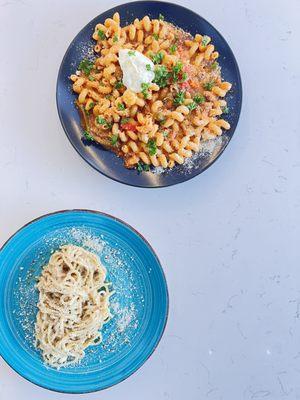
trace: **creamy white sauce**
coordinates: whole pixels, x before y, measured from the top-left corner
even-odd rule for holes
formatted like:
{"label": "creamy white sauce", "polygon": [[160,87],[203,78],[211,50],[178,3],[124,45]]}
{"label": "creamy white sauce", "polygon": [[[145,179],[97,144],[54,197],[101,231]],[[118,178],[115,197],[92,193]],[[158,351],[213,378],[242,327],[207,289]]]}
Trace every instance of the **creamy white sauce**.
{"label": "creamy white sauce", "polygon": [[119,63],[123,73],[123,84],[129,89],[136,93],[141,92],[142,88],[142,83],[150,84],[154,78],[154,65],[152,61],[137,50],[121,49],[119,51]]}

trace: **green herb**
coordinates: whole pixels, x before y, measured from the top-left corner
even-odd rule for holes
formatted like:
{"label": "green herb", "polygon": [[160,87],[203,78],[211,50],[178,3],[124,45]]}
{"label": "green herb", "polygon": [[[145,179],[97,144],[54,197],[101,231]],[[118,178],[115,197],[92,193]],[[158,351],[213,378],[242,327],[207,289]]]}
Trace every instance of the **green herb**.
{"label": "green herb", "polygon": [[119,111],[121,111],[125,110],[125,105],[121,103],[118,103],[117,107]]}
{"label": "green herb", "polygon": [[128,53],[129,56],[135,56],[135,51],[131,50],[129,50]]}
{"label": "green herb", "polygon": [[217,61],[216,61],[212,63],[210,68],[213,70],[215,70],[219,65]]}
{"label": "green herb", "polygon": [[164,125],[164,124],[166,120],[166,118],[162,118],[159,122],[160,125]]}
{"label": "green herb", "polygon": [[104,126],[104,128],[106,128],[110,129],[112,126],[112,124],[107,121],[107,120],[100,116],[97,116],[96,118],[96,122],[99,124]]}
{"label": "green herb", "polygon": [[154,139],[150,139],[147,144],[148,149],[149,151],[149,155],[152,156],[156,154],[157,150],[156,141]]}
{"label": "green herb", "polygon": [[78,67],[79,70],[83,72],[84,72],[84,74],[88,76],[93,68],[94,68],[94,63],[91,61],[87,59],[83,59],[80,63]]}
{"label": "green herb", "polygon": [[104,125],[108,122],[102,117],[98,116],[96,118],[96,122],[99,124]]}
{"label": "green herb", "polygon": [[119,89],[120,89],[124,86],[122,81],[117,81],[115,84],[114,88],[118,90]]}
{"label": "green herb", "polygon": [[121,125],[123,125],[127,124],[130,120],[130,118],[122,118],[121,121]]}
{"label": "green herb", "polygon": [[178,61],[172,69],[172,77],[174,82],[177,82],[179,78],[179,74],[181,73],[183,66],[182,62],[180,61]]}
{"label": "green herb", "polygon": [[159,52],[160,53],[153,54],[151,57],[154,64],[161,64],[162,61],[164,56],[163,53]]}
{"label": "green herb", "polygon": [[184,91],[179,91],[175,96],[173,102],[174,105],[177,106],[183,104],[183,103],[185,99],[185,95]]}
{"label": "green herb", "polygon": [[177,48],[178,47],[174,44],[170,46],[170,50],[171,54],[174,54],[176,52]]}
{"label": "green herb", "polygon": [[143,95],[146,100],[149,96],[149,94],[148,90],[150,86],[150,84],[148,83],[142,83],[141,86],[142,89],[141,92]]}
{"label": "green herb", "polygon": [[98,343],[100,341],[100,337],[97,337],[94,341],[94,343]]}
{"label": "green herb", "polygon": [[204,35],[202,39],[201,45],[204,46],[206,46],[210,41],[210,37],[206,35]]}
{"label": "green herb", "polygon": [[85,130],[83,133],[84,136],[86,140],[93,141],[94,141],[94,138],[93,137],[89,132]]}
{"label": "green herb", "polygon": [[197,95],[193,98],[194,102],[196,102],[197,104],[201,104],[205,102],[205,97],[202,95]]}
{"label": "green herb", "polygon": [[203,83],[203,88],[208,91],[211,91],[214,86],[214,82],[212,81],[210,81],[208,82],[204,84]]}
{"label": "green herb", "polygon": [[113,42],[117,42],[118,40],[118,36],[116,33],[113,38]]}
{"label": "green herb", "polygon": [[164,17],[165,19],[164,15],[163,15],[160,13],[158,18],[159,20],[164,21]]}
{"label": "green herb", "polygon": [[114,135],[112,135],[111,138],[111,143],[114,147],[117,143],[118,141],[118,135],[116,134]]}
{"label": "green herb", "polygon": [[151,71],[151,65],[150,64],[146,64],[146,67],[147,71]]}
{"label": "green herb", "polygon": [[150,169],[150,168],[149,164],[141,163],[143,162],[138,162],[137,167],[138,172],[140,173],[144,171],[149,171]]}
{"label": "green herb", "polygon": [[227,105],[223,107],[221,107],[223,115],[224,114],[228,114],[229,113],[229,109]]}
{"label": "green herb", "polygon": [[100,287],[97,291],[99,293],[103,291],[107,292],[105,291],[107,291],[105,286]]}
{"label": "green herb", "polygon": [[103,30],[98,30],[98,36],[101,40],[105,40],[106,38],[105,34]]}
{"label": "green herb", "polygon": [[170,77],[170,74],[167,69],[164,65],[162,65],[156,67],[154,73],[155,71],[155,76],[153,82],[157,84],[160,88],[163,88],[167,86],[169,77]]}
{"label": "green herb", "polygon": [[92,76],[90,76],[89,79],[90,81],[94,81],[96,79]]}
{"label": "green herb", "polygon": [[84,113],[88,116],[90,114],[90,110],[84,109]]}
{"label": "green herb", "polygon": [[90,110],[94,107],[95,103],[93,102],[92,101],[89,105],[88,111],[89,110]]}
{"label": "green herb", "polygon": [[154,33],[153,36],[155,40],[158,40],[159,39],[159,35],[156,33]]}
{"label": "green herb", "polygon": [[183,72],[182,75],[180,82],[183,82],[187,80],[188,78],[188,74],[185,72]]}
{"label": "green herb", "polygon": [[105,94],[105,98],[109,100],[110,100],[112,99],[112,95],[111,94],[107,94],[106,96]]}
{"label": "green herb", "polygon": [[197,103],[193,101],[193,102],[187,105],[188,109],[191,111],[197,108]]}
{"label": "green herb", "polygon": [[163,135],[164,137],[168,137],[169,133],[168,131],[163,131]]}

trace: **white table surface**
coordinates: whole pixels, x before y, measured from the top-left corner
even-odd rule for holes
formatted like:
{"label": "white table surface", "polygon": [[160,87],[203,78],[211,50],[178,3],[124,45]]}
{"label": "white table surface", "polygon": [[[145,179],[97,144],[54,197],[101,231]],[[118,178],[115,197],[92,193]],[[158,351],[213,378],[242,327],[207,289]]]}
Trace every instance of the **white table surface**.
{"label": "white table surface", "polygon": [[[0,113],[1,117],[0,190],[0,245],[23,224],[38,216],[56,210],[72,208],[90,208],[113,214],[137,228],[155,248],[165,269],[171,298],[169,320],[165,334],[156,352],[137,373],[122,383],[101,393],[78,396],[83,399],[188,400],[300,399],[300,272],[299,265],[300,187],[299,36],[300,3],[296,0],[278,1],[251,1],[213,0],[200,2],[186,0],[181,3],[201,14],[225,36],[236,55],[242,74],[244,94],[242,115],[234,138],[221,158],[203,174],[184,184],[160,190],[138,189],[119,184],[104,177],[88,166],[71,147],[59,122],[55,101],[55,88],[58,68],[67,46],[80,29],[95,16],[120,2],[105,0],[72,1],[0,0]],[[0,359],[0,400],[51,400],[70,399],[76,397],[53,393],[37,387],[21,378]]]}

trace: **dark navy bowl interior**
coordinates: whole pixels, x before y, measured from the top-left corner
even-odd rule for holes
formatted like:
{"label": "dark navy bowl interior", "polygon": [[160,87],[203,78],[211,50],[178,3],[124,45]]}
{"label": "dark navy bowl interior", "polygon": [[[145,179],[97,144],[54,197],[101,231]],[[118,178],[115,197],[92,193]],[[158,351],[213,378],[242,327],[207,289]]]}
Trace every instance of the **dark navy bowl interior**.
{"label": "dark navy bowl interior", "polygon": [[[240,74],[236,60],[228,44],[219,32],[207,21],[192,11],[176,4],[154,1],[139,1],[121,5],[113,8],[96,17],[81,30],[70,45],[64,57],[59,71],[57,83],[57,106],[60,119],[64,129],[71,143],[78,153],[94,168],[103,174],[115,180],[129,185],[141,187],[163,187],[183,182],[201,173],[213,163],[224,150],[232,137],[237,125],[240,113],[242,100],[242,90]],[[96,144],[87,144],[82,138],[82,128],[79,114],[74,103],[76,96],[72,91],[71,83],[69,79],[70,75],[75,72],[81,59],[91,54],[94,43],[92,36],[95,25],[112,16],[114,12],[119,12],[122,26],[129,24],[136,18],[141,18],[147,14],[151,18],[158,18],[159,14],[163,14],[166,21],[171,22],[194,35],[198,33],[210,36],[214,45],[220,54],[218,61],[222,68],[222,75],[225,80],[231,82],[233,86],[226,99],[228,103],[229,111],[226,117],[231,126],[230,130],[223,134],[219,143],[212,153],[207,153],[188,169],[178,165],[172,170],[157,175],[150,172],[139,173],[135,170],[128,170],[123,165],[123,160]]]}

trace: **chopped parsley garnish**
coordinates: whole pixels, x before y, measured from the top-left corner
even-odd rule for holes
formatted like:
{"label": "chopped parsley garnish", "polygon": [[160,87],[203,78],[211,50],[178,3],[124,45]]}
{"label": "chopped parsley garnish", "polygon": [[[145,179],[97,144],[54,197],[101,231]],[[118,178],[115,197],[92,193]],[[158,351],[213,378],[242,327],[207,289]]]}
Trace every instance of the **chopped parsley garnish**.
{"label": "chopped parsley garnish", "polygon": [[116,134],[114,135],[112,135],[111,138],[111,143],[114,147],[117,143],[118,141],[118,135]]}
{"label": "chopped parsley garnish", "polygon": [[151,65],[150,64],[146,64],[146,67],[147,71],[151,71]]}
{"label": "chopped parsley garnish", "polygon": [[100,337],[97,337],[94,341],[94,343],[98,343],[100,341]]}
{"label": "chopped parsley garnish", "polygon": [[129,50],[128,53],[129,56],[135,56],[135,51],[133,50]]}
{"label": "chopped parsley garnish", "polygon": [[102,125],[104,125],[108,122],[102,117],[98,116],[96,118],[96,122]]}
{"label": "chopped parsley garnish", "polygon": [[105,291],[107,291],[105,286],[103,286],[96,291],[99,293],[103,291],[107,292]]}
{"label": "chopped parsley garnish", "polygon": [[157,84],[160,88],[163,88],[167,86],[169,77],[170,77],[170,74],[167,69],[164,65],[162,65],[156,67],[154,73],[155,71],[155,76],[153,82]]}
{"label": "chopped parsley garnish", "polygon": [[184,91],[179,91],[175,96],[173,102],[175,106],[177,106],[183,104],[183,103],[185,99],[185,95]]}
{"label": "chopped parsley garnish", "polygon": [[160,125],[164,125],[164,124],[166,120],[166,118],[162,118],[159,122]]}
{"label": "chopped parsley garnish", "polygon": [[202,39],[201,45],[204,46],[206,46],[210,41],[210,37],[206,35],[204,35]]}
{"label": "chopped parsley garnish", "polygon": [[154,139],[150,139],[147,144],[148,149],[149,151],[149,155],[152,156],[156,154],[157,150],[156,141]]}
{"label": "chopped parsley garnish", "polygon": [[210,81],[208,82],[204,84],[203,83],[203,88],[208,91],[211,91],[214,86],[214,82],[212,81]]}
{"label": "chopped parsley garnish", "polygon": [[85,130],[83,133],[83,135],[85,139],[90,141],[94,141],[94,139],[92,135],[87,131]]}
{"label": "chopped parsley garnish", "polygon": [[149,96],[149,94],[148,90],[150,86],[150,84],[148,83],[142,83],[141,86],[142,89],[141,92],[143,95],[146,100]]}
{"label": "chopped parsley garnish", "polygon": [[125,87],[124,86],[122,81],[117,81],[115,84],[114,88],[117,89],[117,90],[123,88],[121,87]]}
{"label": "chopped parsley garnish", "polygon": [[172,77],[174,82],[177,82],[179,78],[179,74],[181,73],[183,66],[182,62],[180,61],[178,61],[172,69]]}
{"label": "chopped parsley garnish", "polygon": [[197,104],[194,100],[193,102],[187,105],[188,109],[191,111],[197,108]]}
{"label": "chopped parsley garnish", "polygon": [[92,101],[89,105],[88,110],[90,110],[94,107],[95,103],[93,102]]}
{"label": "chopped parsley garnish", "polygon": [[101,40],[105,40],[106,38],[105,34],[103,30],[98,30],[98,36]]}
{"label": "chopped parsley garnish", "polygon": [[177,48],[178,47],[174,44],[170,46],[170,50],[171,54],[174,54],[176,52]]}
{"label": "chopped parsley garnish", "polygon": [[127,124],[130,120],[130,118],[122,118],[121,121],[121,125],[123,125]]}
{"label": "chopped parsley garnish", "polygon": [[107,121],[107,120],[100,116],[97,116],[96,118],[96,122],[99,124],[104,126],[104,128],[106,128],[110,129],[112,126],[112,124]]}
{"label": "chopped parsley garnish", "polygon": [[187,80],[188,76],[189,75],[185,72],[183,72],[182,75],[180,82],[183,82]]}
{"label": "chopped parsley garnish", "polygon": [[113,42],[117,42],[118,40],[118,36],[116,33],[113,37]]}
{"label": "chopped parsley garnish", "polygon": [[150,169],[150,168],[149,164],[141,163],[143,162],[138,162],[137,167],[138,172],[149,171]]}
{"label": "chopped parsley garnish", "polygon": [[89,79],[90,81],[94,81],[96,79],[92,76],[90,76]]}
{"label": "chopped parsley garnish", "polygon": [[218,62],[216,61],[211,64],[211,69],[214,70],[219,66]]}
{"label": "chopped parsley garnish", "polygon": [[163,15],[160,13],[158,18],[159,20],[164,21],[164,17],[165,19],[164,15]]}
{"label": "chopped parsley garnish", "polygon": [[155,40],[158,40],[159,39],[159,35],[156,33],[154,33],[153,36]]}
{"label": "chopped parsley garnish", "polygon": [[117,107],[119,111],[121,111],[125,110],[125,105],[121,103],[118,103]]}
{"label": "chopped parsley garnish", "polygon": [[164,131],[162,132],[164,137],[168,137],[169,133],[168,131]]}
{"label": "chopped parsley garnish", "polygon": [[161,64],[162,61],[164,56],[163,53],[159,52],[157,53],[152,55],[151,57],[154,64]]}
{"label": "chopped parsley garnish", "polygon": [[78,67],[79,70],[83,72],[84,72],[84,74],[88,76],[93,68],[94,68],[94,63],[91,61],[87,59],[83,59],[80,63]]}
{"label": "chopped parsley garnish", "polygon": [[202,95],[197,95],[193,98],[194,102],[196,102],[197,104],[201,104],[205,102],[205,97]]}
{"label": "chopped parsley garnish", "polygon": [[227,105],[223,107],[221,107],[223,115],[224,114],[228,114],[229,110],[228,106]]}

